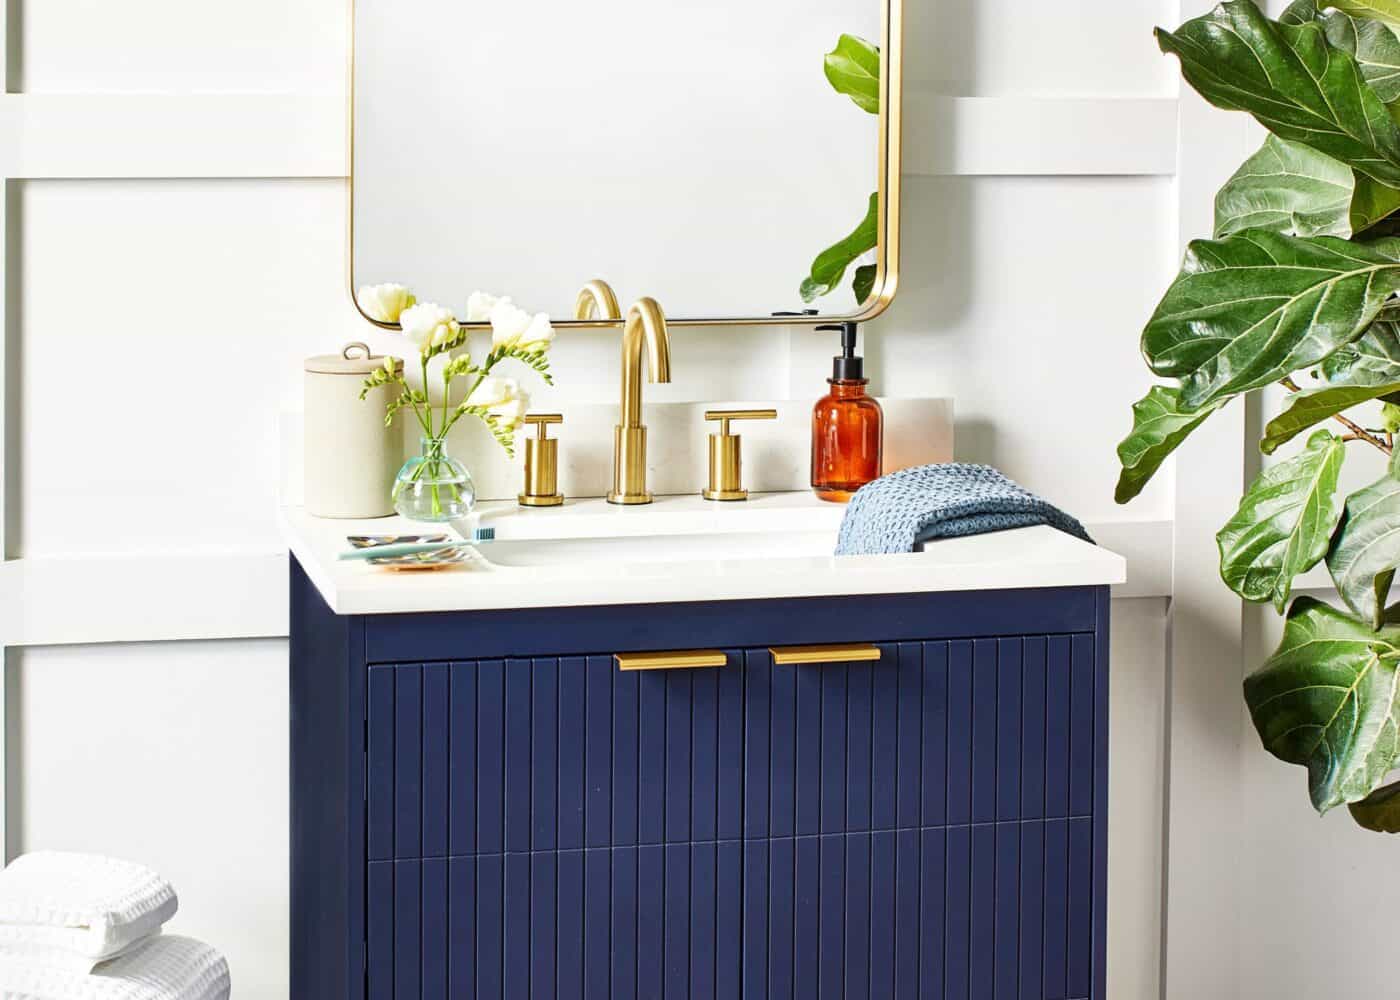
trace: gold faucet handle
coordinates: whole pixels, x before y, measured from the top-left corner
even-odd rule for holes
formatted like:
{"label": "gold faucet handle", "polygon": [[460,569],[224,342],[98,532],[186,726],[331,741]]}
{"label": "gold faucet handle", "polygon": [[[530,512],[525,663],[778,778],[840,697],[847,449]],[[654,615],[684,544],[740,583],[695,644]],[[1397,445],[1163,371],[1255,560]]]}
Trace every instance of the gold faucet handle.
{"label": "gold faucet handle", "polygon": [[529,414],[524,419],[525,424],[536,426],[538,433],[538,440],[548,440],[548,426],[553,425],[561,425],[565,422],[562,414]]}
{"label": "gold faucet handle", "polygon": [[519,505],[529,507],[556,507],[565,501],[558,488],[558,441],[548,437],[548,426],[564,423],[562,414],[529,414],[524,419],[524,423],[536,426],[538,435],[525,441],[524,492],[518,496]]}
{"label": "gold faucet handle", "polygon": [[743,409],[739,410],[715,410],[705,411],[705,421],[719,421],[721,425],[720,436],[730,436],[729,422],[736,420],[773,420],[777,418],[777,411],[773,409]]}
{"label": "gold faucet handle", "polygon": [[706,411],[705,420],[720,422],[719,433],[709,435],[709,487],[701,493],[705,499],[716,501],[740,501],[748,499],[748,492],[742,487],[742,468],[741,437],[730,433],[730,422],[736,420],[772,420],[777,418],[777,410],[748,409],[744,410],[718,410]]}

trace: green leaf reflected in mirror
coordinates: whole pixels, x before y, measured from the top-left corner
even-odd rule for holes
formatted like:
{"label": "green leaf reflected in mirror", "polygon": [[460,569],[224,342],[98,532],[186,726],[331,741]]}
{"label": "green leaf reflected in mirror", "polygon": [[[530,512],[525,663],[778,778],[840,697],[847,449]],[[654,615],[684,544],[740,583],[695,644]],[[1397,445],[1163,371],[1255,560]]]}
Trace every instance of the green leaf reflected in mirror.
{"label": "green leaf reflected in mirror", "polygon": [[[826,78],[837,92],[849,97],[862,110],[878,116],[881,103],[881,53],[878,46],[857,36],[843,34],[832,52],[825,55],[824,66]],[[800,294],[803,302],[808,304],[833,292],[841,283],[851,265],[878,246],[879,196],[878,191],[871,196],[867,214],[855,231],[818,255],[807,278],[800,285]],[[871,297],[878,272],[876,265],[870,264],[856,268],[852,287],[858,307]]]}

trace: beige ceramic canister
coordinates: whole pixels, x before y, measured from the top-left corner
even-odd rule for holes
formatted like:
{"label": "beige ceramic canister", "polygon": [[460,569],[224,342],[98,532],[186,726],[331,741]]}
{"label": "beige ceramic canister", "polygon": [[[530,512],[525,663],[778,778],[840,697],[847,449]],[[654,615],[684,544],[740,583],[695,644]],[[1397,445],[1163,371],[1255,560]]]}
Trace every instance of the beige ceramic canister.
{"label": "beige ceramic canister", "polygon": [[[386,408],[400,390],[392,384],[376,387],[361,401],[364,379],[385,364],[385,356],[374,356],[367,344],[351,343],[341,353],[307,358],[304,367],[304,506],[308,513],[323,518],[369,518],[393,515],[392,486],[404,459],[403,437],[397,428],[385,427]],[[396,359],[396,367],[402,371],[403,362]]]}

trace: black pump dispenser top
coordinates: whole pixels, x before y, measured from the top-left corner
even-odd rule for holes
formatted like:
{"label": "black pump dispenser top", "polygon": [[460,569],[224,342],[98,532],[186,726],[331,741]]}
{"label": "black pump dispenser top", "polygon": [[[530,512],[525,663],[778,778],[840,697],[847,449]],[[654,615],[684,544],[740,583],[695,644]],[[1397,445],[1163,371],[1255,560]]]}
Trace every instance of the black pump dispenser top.
{"label": "black pump dispenser top", "polygon": [[855,354],[857,345],[858,327],[856,322],[849,321],[839,324],[817,326],[817,331],[827,331],[840,332],[842,336],[842,355],[833,359],[833,381],[859,381],[864,379],[863,370],[863,358]]}

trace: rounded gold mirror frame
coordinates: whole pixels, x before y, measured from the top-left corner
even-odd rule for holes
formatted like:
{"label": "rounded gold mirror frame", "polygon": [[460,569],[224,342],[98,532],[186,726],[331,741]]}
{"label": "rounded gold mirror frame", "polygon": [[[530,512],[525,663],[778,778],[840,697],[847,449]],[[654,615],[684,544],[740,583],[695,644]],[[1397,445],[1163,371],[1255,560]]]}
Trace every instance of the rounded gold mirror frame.
{"label": "rounded gold mirror frame", "polygon": [[[895,299],[900,273],[900,234],[902,175],[903,73],[903,0],[884,0],[882,19],[882,68],[878,155],[877,272],[871,294],[859,311],[847,314],[806,315],[802,314],[706,318],[668,317],[668,327],[742,327],[812,325],[869,321],[883,314]],[[349,130],[349,176],[347,283],[352,303],[365,321],[385,330],[399,330],[398,324],[387,324],[369,317],[359,304],[353,278],[355,238],[355,0],[349,0],[350,15],[349,62],[350,113]],[[584,320],[554,320],[554,326],[559,329],[620,328],[623,321],[597,318]],[[475,331],[491,329],[487,323],[461,323],[463,329]]]}

